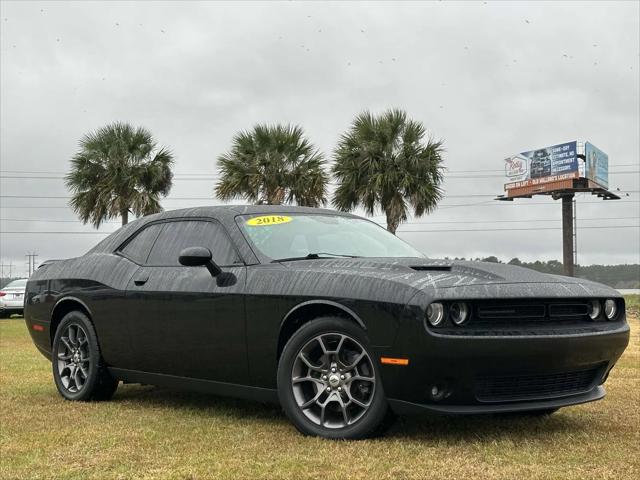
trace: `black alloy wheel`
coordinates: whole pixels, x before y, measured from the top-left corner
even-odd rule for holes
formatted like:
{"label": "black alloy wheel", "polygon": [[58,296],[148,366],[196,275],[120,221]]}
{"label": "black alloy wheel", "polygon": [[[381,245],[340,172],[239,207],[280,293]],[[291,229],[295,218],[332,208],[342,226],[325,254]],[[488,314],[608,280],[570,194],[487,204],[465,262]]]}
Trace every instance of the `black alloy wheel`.
{"label": "black alloy wheel", "polygon": [[380,374],[363,330],[351,322],[342,318],[323,317],[303,325],[291,338],[283,350],[278,369],[278,390],[282,406],[294,425],[304,434],[333,438],[359,439],[375,435],[383,424],[388,408],[380,378]]}
{"label": "black alloy wheel", "polygon": [[95,330],[91,322],[85,314],[79,311],[72,311],[65,316],[57,328],[53,344],[52,362],[54,381],[59,392],[65,399],[82,401],[95,400],[108,400],[115,392],[119,383],[108,372],[102,359]]}

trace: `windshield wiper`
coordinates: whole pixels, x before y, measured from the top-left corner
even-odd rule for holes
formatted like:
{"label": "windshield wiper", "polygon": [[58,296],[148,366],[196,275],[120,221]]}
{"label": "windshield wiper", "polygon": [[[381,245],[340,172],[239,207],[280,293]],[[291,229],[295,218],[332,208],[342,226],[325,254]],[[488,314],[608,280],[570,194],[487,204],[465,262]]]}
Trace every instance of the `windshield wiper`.
{"label": "windshield wiper", "polygon": [[322,256],[336,257],[345,258],[359,258],[357,255],[341,254],[332,253],[328,252],[309,253],[309,254],[305,256],[275,259],[271,262],[295,261],[299,260],[318,259],[322,258]]}

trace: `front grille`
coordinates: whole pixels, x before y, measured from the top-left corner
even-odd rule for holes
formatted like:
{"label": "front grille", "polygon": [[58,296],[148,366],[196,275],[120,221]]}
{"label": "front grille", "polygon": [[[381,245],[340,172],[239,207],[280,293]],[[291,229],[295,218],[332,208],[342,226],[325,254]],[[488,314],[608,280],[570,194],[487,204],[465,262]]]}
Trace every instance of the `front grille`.
{"label": "front grille", "polygon": [[477,309],[477,315],[479,319],[494,319],[509,318],[513,319],[526,318],[544,318],[545,314],[545,304],[490,304],[488,305],[479,305]]}
{"label": "front grille", "polygon": [[549,304],[549,315],[551,318],[566,317],[571,317],[586,318],[590,311],[588,303],[562,303],[560,304]]}
{"label": "front grille", "polygon": [[593,388],[602,367],[594,368],[576,371],[542,375],[500,376],[478,378],[476,385],[476,398],[483,402],[495,402],[542,399],[567,396],[587,392]]}
{"label": "front grille", "polygon": [[450,322],[446,323],[441,327],[430,329],[439,334],[457,336],[521,336],[596,333],[618,328],[618,324],[614,322],[609,322],[600,317],[598,321],[594,321],[588,316],[591,309],[591,299],[583,298],[564,299],[560,298],[548,299],[505,299],[475,300],[467,302],[471,308],[470,319],[461,327],[455,326]]}
{"label": "front grille", "polygon": [[553,319],[562,320],[572,318],[582,320],[589,320],[590,303],[588,299],[581,300],[577,299],[569,300],[523,300],[517,301],[501,300],[479,301],[473,302],[476,306],[476,318],[479,320],[494,321],[503,319],[520,320],[518,319],[529,320],[555,320]]}

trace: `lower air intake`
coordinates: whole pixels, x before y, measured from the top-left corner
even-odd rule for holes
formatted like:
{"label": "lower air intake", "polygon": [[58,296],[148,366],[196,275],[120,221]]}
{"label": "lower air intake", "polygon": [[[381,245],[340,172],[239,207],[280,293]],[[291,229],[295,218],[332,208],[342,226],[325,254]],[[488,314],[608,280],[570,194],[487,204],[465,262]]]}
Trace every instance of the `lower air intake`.
{"label": "lower air intake", "polygon": [[568,396],[587,392],[593,388],[602,367],[588,369],[577,371],[543,375],[507,376],[485,377],[479,379],[476,384],[476,397],[479,401],[488,402],[495,402],[542,399]]}

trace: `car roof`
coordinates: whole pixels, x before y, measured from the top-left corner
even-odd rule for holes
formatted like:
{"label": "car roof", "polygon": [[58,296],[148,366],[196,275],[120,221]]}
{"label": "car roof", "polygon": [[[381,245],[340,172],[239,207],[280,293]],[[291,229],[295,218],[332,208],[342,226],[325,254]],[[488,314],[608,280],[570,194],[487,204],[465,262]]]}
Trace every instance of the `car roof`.
{"label": "car roof", "polygon": [[111,252],[119,246],[133,233],[148,223],[178,218],[215,218],[229,229],[233,226],[234,218],[239,215],[290,213],[324,214],[358,218],[354,215],[329,209],[286,205],[219,205],[215,206],[202,206],[165,211],[140,218],[129,223],[110,235],[95,246],[87,253]]}
{"label": "car roof", "polygon": [[151,216],[157,215],[163,217],[201,216],[212,216],[216,217],[233,212],[234,216],[241,214],[276,213],[284,212],[297,213],[321,213],[352,216],[351,214],[339,212],[334,210],[320,208],[286,205],[219,205],[215,206],[205,206],[180,209],[162,212]]}

